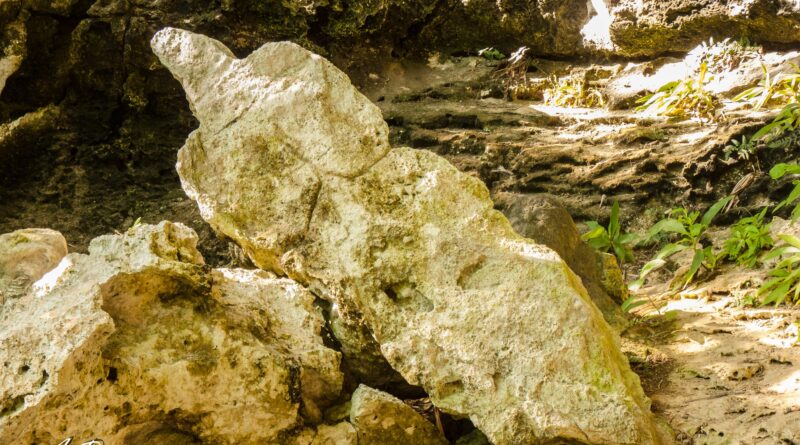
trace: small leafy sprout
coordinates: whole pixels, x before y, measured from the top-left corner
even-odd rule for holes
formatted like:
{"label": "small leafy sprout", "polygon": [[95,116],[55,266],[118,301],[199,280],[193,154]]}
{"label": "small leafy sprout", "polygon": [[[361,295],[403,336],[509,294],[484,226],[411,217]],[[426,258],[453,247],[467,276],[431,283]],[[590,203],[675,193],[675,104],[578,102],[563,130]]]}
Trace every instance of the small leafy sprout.
{"label": "small leafy sprout", "polygon": [[549,84],[544,91],[544,101],[546,105],[565,107],[574,107],[597,108],[605,106],[605,98],[599,89],[590,85],[586,79],[577,75],[572,75],[560,79],[554,75],[549,78]]}
{"label": "small leafy sprout", "polygon": [[733,138],[730,142],[723,150],[724,159],[726,160],[730,159],[733,154],[739,160],[749,161],[755,154],[757,147],[756,141],[753,139],[743,135],[740,142]]}
{"label": "small leafy sprout", "polygon": [[621,309],[624,313],[628,313],[635,308],[647,303],[647,301],[641,298],[637,295],[632,295],[624,301],[621,305]]}
{"label": "small leafy sprout", "polygon": [[773,304],[778,305],[784,302],[789,297],[791,302],[798,302],[800,295],[800,252],[800,239],[794,236],[780,233],[779,237],[784,243],[774,249],[764,257],[764,261],[779,258],[778,262],[769,273],[770,279],[764,282],[757,292],[757,296],[761,299],[761,305]]}
{"label": "small leafy sprout", "polygon": [[501,60],[506,57],[503,53],[496,49],[492,47],[488,47],[478,51],[478,55],[488,60]]}
{"label": "small leafy sprout", "polygon": [[[774,166],[770,171],[770,177],[775,180],[779,179],[788,174],[795,175],[800,173],[800,165],[782,163]],[[800,180],[794,180],[793,183],[794,187],[787,197],[777,205],[774,211],[777,211],[784,207],[791,205],[797,201],[800,196]],[[800,215],[800,203],[796,203],[791,213],[792,221],[795,221]]]}
{"label": "small leafy sprout", "polygon": [[642,286],[647,275],[665,265],[668,258],[682,251],[689,249],[693,251],[692,261],[689,269],[682,278],[684,287],[691,283],[701,266],[712,272],[716,267],[719,255],[714,253],[712,246],[702,246],[701,239],[716,216],[728,203],[733,198],[729,196],[715,203],[701,217],[699,212],[690,212],[684,208],[675,208],[670,211],[670,217],[661,220],[651,227],[647,237],[650,240],[662,235],[677,237],[677,241],[666,244],[653,259],[644,265],[637,280],[631,283],[631,289],[636,290]]}
{"label": "small leafy sprout", "polygon": [[696,77],[670,82],[662,86],[654,93],[641,98],[637,100],[638,106],[635,111],[659,115],[679,120],[694,117],[711,120],[716,119],[716,111],[719,105],[718,99],[705,89],[707,69],[707,62],[702,62]]}
{"label": "small leafy sprout", "polygon": [[731,227],[730,237],[724,242],[723,253],[730,261],[734,261],[738,264],[750,267],[755,266],[758,261],[758,257],[762,250],[770,248],[774,245],[774,241],[770,235],[769,224],[765,224],[764,219],[768,209],[766,206],[761,212],[753,216],[743,218]]}
{"label": "small leafy sprout", "polygon": [[609,223],[607,228],[594,221],[586,222],[590,230],[581,237],[595,249],[604,252],[613,251],[619,262],[622,264],[633,261],[633,257],[631,246],[635,241],[635,234],[627,233],[623,234],[619,216],[619,203],[615,200],[612,206]]}

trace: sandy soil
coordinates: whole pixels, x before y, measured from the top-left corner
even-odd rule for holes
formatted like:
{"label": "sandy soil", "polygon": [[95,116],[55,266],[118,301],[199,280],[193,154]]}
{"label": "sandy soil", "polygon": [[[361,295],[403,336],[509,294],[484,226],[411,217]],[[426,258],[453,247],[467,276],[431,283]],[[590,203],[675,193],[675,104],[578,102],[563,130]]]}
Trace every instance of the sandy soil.
{"label": "sandy soil", "polygon": [[625,347],[633,367],[641,375],[644,388],[653,400],[653,409],[667,420],[678,433],[683,444],[800,444],[800,345],[798,335],[800,312],[796,307],[760,308],[745,306],[746,297],[763,275],[763,271],[748,271],[734,267],[724,271],[712,280],[681,292],[670,291],[666,282],[645,290],[642,295],[650,301],[635,310],[634,325],[623,334]]}

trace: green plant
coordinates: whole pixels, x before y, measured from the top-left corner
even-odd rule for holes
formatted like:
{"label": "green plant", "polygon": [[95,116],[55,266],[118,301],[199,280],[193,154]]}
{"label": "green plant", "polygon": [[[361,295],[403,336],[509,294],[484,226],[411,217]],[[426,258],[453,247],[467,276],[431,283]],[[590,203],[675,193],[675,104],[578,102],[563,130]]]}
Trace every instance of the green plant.
{"label": "green plant", "polygon": [[725,242],[723,248],[723,253],[728,259],[741,265],[745,265],[751,267],[757,263],[759,254],[763,250],[773,246],[774,241],[770,235],[769,224],[765,224],[765,216],[768,209],[766,206],[761,212],[753,216],[743,218],[731,227],[731,232],[729,237]]}
{"label": "green plant", "polygon": [[545,104],[554,106],[569,107],[584,107],[588,108],[603,107],[605,104],[605,98],[600,90],[590,85],[586,79],[575,75],[568,76],[560,79],[554,75],[549,78],[548,85],[543,92]]}
{"label": "green plant", "polygon": [[757,295],[761,301],[761,305],[773,304],[777,305],[783,303],[791,293],[791,302],[797,302],[800,295],[800,252],[800,239],[794,236],[780,233],[779,238],[785,243],[776,247],[764,257],[764,261],[779,258],[778,262],[769,273],[770,279],[764,282],[758,290]]}
{"label": "green plant", "polygon": [[492,47],[488,47],[482,49],[478,51],[478,56],[482,57],[488,60],[501,60],[506,57],[503,53],[496,49]]}
{"label": "green plant", "polygon": [[691,212],[683,208],[675,208],[670,211],[670,216],[659,221],[648,232],[647,239],[651,240],[664,235],[677,237],[676,241],[667,244],[661,248],[654,258],[643,266],[638,279],[631,284],[631,288],[635,290],[642,286],[648,274],[664,266],[668,258],[687,249],[693,252],[691,264],[689,269],[682,278],[684,286],[688,285],[693,279],[701,266],[710,271],[715,269],[720,256],[714,252],[712,246],[704,246],[701,242],[702,238],[716,216],[728,203],[733,198],[729,196],[715,203],[701,217],[698,211]]}
{"label": "green plant", "polygon": [[735,101],[746,101],[756,110],[777,102],[782,103],[797,103],[800,92],[800,67],[792,63],[795,73],[780,73],[773,78],[770,74],[766,66],[762,63],[762,68],[764,76],[757,86],[752,87],[742,92],[733,99]]}
{"label": "green plant", "polygon": [[696,76],[683,80],[670,82],[662,86],[654,93],[641,98],[637,100],[638,106],[635,111],[645,112],[677,119],[683,119],[691,117],[703,118],[711,120],[716,118],[716,110],[719,105],[718,99],[705,89],[707,69],[707,62],[702,62]]}
{"label": "green plant", "polygon": [[771,122],[760,129],[753,135],[752,139],[758,141],[763,140],[768,143],[773,142],[779,137],[789,132],[793,132],[800,127],[800,104],[796,103],[788,103],[781,111]]}
{"label": "green plant", "polygon": [[[777,180],[788,174],[800,174],[800,165],[781,163],[774,166],[769,172],[772,179]],[[778,204],[774,210],[777,211],[784,207],[791,205],[797,201],[800,196],[800,180],[794,180],[793,183],[794,187],[787,197]],[[791,217],[793,221],[800,217],[800,203],[796,203],[791,213]]]}
{"label": "green plant", "polygon": [[737,159],[742,160],[749,161],[756,151],[757,147],[757,141],[744,135],[743,135],[740,142],[733,138],[730,142],[723,150],[724,159],[726,160],[730,159],[732,155],[735,155]]}
{"label": "green plant", "polygon": [[647,303],[646,300],[637,295],[631,295],[622,303],[620,307],[623,313],[628,313],[635,308]]}
{"label": "green plant", "polygon": [[590,230],[581,237],[592,247],[603,252],[613,251],[615,255],[621,264],[629,262],[633,260],[633,256],[631,246],[635,241],[636,235],[629,233],[623,233],[619,217],[619,206],[618,201],[614,200],[612,207],[608,227],[604,227],[595,221],[589,221],[587,224]]}

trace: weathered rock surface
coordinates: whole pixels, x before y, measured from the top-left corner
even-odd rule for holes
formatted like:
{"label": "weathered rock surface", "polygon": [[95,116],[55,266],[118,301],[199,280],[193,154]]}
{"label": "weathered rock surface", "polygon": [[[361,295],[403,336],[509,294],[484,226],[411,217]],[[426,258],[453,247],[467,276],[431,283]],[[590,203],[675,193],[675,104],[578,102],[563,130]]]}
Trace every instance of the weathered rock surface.
{"label": "weathered rock surface", "polygon": [[48,272],[57,266],[61,260],[67,253],[67,242],[59,232],[47,229],[23,229],[10,233],[0,235],[0,309],[5,300],[22,296],[29,290],[30,286]]}
{"label": "weathered rock surface", "polygon": [[445,445],[449,442],[444,438],[434,425],[425,419],[413,409],[400,400],[384,392],[362,385],[353,393],[350,420],[357,430],[360,443],[390,445]]}
{"label": "weathered rock surface", "polygon": [[89,255],[71,254],[63,259],[56,275],[48,276],[49,284],[7,304],[0,318],[0,443],[57,443],[68,437],[91,439],[97,436],[112,444],[213,442],[223,444],[244,443],[313,444],[340,443],[336,437],[354,436],[345,426],[302,430],[304,424],[319,421],[320,410],[339,395],[342,382],[339,353],[324,346],[320,334],[325,323],[311,293],[291,280],[273,278],[268,272],[231,269],[209,269],[196,249],[197,235],[183,225],[164,222],[156,226],[142,225],[122,235],[101,236],[92,242]]}
{"label": "weathered rock surface", "polygon": [[366,322],[390,364],[411,383],[423,386],[436,406],[450,413],[468,416],[496,444],[525,443],[558,438],[597,443],[649,444],[662,441],[638,381],[618,348],[618,341],[576,277],[554,251],[517,235],[504,217],[493,208],[485,186],[432,153],[404,148],[389,149],[386,126],[377,108],[353,88],[345,75],[324,59],[288,42],[267,44],[245,59],[237,59],[216,40],[170,27],[155,34],[152,49],[183,85],[200,124],[179,153],[178,170],[185,188],[213,227],[238,242],[258,266],[290,275],[333,304],[342,315]]}
{"label": "weathered rock surface", "polygon": [[495,196],[496,205],[508,218],[510,223],[517,233],[554,250],[581,279],[592,300],[603,313],[608,322],[618,328],[625,326],[626,321],[618,306],[627,298],[627,288],[616,260],[613,255],[595,251],[581,239],[578,230],[569,214],[555,197],[546,194],[532,195],[524,195],[508,193],[502,193]]}
{"label": "weathered rock surface", "polygon": [[638,56],[687,51],[710,36],[721,38],[730,37],[736,39],[744,36],[757,43],[800,43],[800,4],[794,2],[766,0],[623,0],[615,4],[611,9],[612,22],[610,28],[610,36],[619,53],[630,56]]}

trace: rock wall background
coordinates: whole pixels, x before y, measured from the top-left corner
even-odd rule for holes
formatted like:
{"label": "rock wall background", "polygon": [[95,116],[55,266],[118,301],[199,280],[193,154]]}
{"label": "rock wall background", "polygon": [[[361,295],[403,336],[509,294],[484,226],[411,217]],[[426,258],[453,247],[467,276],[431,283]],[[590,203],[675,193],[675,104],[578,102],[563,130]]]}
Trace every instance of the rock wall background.
{"label": "rock wall background", "polygon": [[[292,40],[331,59],[361,86],[381,67],[427,57],[432,53],[466,54],[491,45],[507,53],[524,44],[539,56],[566,58],[637,57],[685,51],[712,35],[719,37],[747,37],[767,46],[800,42],[798,4],[785,1],[708,1],[514,0],[461,2],[457,0],[307,0],[266,1],[246,0],[58,0],[6,0],[0,4],[0,102],[0,233],[31,226],[49,226],[64,232],[75,249],[84,250],[93,236],[128,227],[139,217],[152,222],[167,218],[186,223],[198,231],[206,258],[212,263],[240,262],[227,243],[218,241],[180,189],[174,168],[175,154],[188,133],[197,125],[179,87],[146,46],[155,31],[165,26],[178,26],[218,38],[241,58],[268,41]],[[582,30],[591,19],[613,44],[599,49],[585,43]]]}

